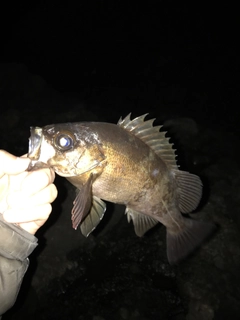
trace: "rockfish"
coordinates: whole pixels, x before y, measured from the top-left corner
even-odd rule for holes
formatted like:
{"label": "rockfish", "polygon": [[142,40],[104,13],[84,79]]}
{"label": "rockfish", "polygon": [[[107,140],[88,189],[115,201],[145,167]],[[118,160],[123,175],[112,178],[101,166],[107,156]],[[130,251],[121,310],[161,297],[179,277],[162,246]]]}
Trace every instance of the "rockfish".
{"label": "rockfish", "polygon": [[72,211],[72,225],[75,230],[79,225],[84,236],[88,236],[96,227],[103,217],[106,209],[106,205],[103,200],[125,205],[128,222],[132,219],[136,235],[140,236],[160,222],[167,228],[167,254],[170,265],[179,262],[201,244],[214,230],[214,224],[184,217],[181,213],[188,213],[192,211],[198,206],[202,193],[202,184],[200,178],[193,174],[179,170],[175,158],[175,151],[165,136],[166,132],[159,132],[161,126],[153,126],[154,119],[145,121],[146,114],[131,120],[129,115],[123,119],[121,117],[117,124],[97,122],[83,122],[48,125],[42,128],[36,127],[31,127],[31,136],[29,140],[29,156],[32,160],[31,168],[51,167],[59,175],[69,180],[78,190]]}

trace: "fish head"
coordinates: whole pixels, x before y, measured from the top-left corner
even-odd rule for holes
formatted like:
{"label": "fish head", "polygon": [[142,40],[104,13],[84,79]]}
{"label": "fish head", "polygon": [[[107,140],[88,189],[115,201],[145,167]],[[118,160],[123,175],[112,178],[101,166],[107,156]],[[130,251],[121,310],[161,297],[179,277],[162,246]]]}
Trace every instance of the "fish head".
{"label": "fish head", "polygon": [[38,127],[31,127],[30,129],[31,135],[29,139],[29,148],[28,157],[32,160],[30,166],[29,170],[32,170],[40,168],[49,167],[53,168],[56,173],[64,177],[68,177],[77,176],[87,172],[91,172],[95,169],[101,167],[102,163],[105,159],[102,147],[97,134],[91,131],[89,127],[83,123],[68,123],[64,124],[49,125],[42,128]]}

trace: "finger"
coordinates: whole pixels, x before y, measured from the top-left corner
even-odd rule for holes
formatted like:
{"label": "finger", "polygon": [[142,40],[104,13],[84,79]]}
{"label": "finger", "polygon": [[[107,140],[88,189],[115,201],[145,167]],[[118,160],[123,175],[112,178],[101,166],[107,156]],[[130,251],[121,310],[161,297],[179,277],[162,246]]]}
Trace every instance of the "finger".
{"label": "finger", "polygon": [[7,200],[8,208],[13,209],[18,209],[16,208],[22,209],[29,208],[33,208],[36,206],[42,205],[47,203],[51,203],[56,199],[57,195],[57,190],[55,185],[54,184],[50,184],[50,185],[38,192],[30,196],[22,192],[16,192],[8,195]]}
{"label": "finger", "polygon": [[12,223],[20,224],[21,223],[35,222],[39,220],[43,221],[43,223],[47,220],[52,210],[52,208],[51,204],[47,203],[33,208],[18,209],[14,209],[8,210],[3,214],[3,217],[7,222]]}
{"label": "finger", "polygon": [[28,158],[23,158],[17,157],[11,154],[4,150],[0,150],[0,177],[1,177],[5,174],[16,174],[20,173],[24,171],[28,168],[30,161],[30,159]]}
{"label": "finger", "polygon": [[55,174],[53,170],[49,168],[44,168],[46,169],[40,169],[35,171],[29,172],[29,173],[23,181],[21,187],[22,192],[23,192],[27,195],[32,195],[38,192],[43,189],[54,181],[55,177]]}
{"label": "finger", "polygon": [[5,199],[6,196],[8,191],[9,185],[9,177],[8,175],[4,175],[0,180],[0,206],[1,208],[1,203],[2,201],[6,202]]}

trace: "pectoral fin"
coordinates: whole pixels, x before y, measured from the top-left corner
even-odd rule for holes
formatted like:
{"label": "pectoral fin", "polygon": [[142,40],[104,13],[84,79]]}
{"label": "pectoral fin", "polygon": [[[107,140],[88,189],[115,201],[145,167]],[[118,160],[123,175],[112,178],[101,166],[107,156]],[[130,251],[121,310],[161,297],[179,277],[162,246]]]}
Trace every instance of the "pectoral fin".
{"label": "pectoral fin", "polygon": [[75,230],[78,226],[83,220],[87,215],[90,209],[92,202],[92,182],[93,178],[92,174],[91,174],[86,182],[78,193],[75,200],[74,199],[73,205],[74,205],[71,213],[72,215],[72,225]]}
{"label": "pectoral fin", "polygon": [[158,221],[154,219],[153,218],[138,212],[134,210],[127,207],[125,212],[127,215],[128,222],[130,222],[132,219],[134,226],[134,228],[136,235],[140,237],[144,235],[144,234],[158,223]]}
{"label": "pectoral fin", "polygon": [[81,231],[84,236],[87,237],[96,227],[102,219],[104,215],[106,208],[106,204],[100,199],[95,196],[93,196],[91,210],[90,208],[90,212],[83,221],[80,226]]}

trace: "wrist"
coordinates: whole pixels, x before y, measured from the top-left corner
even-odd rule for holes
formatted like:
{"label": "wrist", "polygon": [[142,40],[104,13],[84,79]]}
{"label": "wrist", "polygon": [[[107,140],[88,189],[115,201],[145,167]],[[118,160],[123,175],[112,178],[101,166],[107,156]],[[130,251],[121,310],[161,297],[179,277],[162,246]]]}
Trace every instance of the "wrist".
{"label": "wrist", "polygon": [[37,238],[33,235],[24,230],[20,227],[14,224],[6,222],[0,213],[0,254],[5,257],[9,259],[14,259],[22,261],[26,259],[32,252],[36,248],[37,244]]}

